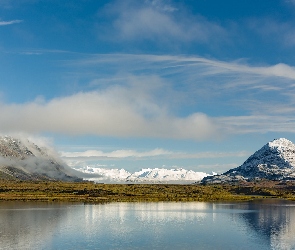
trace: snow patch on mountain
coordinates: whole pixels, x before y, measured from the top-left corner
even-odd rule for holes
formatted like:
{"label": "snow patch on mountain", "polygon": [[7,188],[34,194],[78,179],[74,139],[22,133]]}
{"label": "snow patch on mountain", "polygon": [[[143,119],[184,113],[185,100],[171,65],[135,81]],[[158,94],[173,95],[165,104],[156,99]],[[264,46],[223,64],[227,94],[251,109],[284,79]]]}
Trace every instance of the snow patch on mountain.
{"label": "snow patch on mountain", "polygon": [[200,181],[205,177],[210,175],[203,172],[195,172],[191,170],[186,170],[182,168],[173,169],[157,168],[152,169],[150,168],[142,169],[139,171],[131,173],[123,169],[113,169],[99,168],[88,166],[81,169],[76,169],[84,173],[97,175],[93,177],[90,176],[85,179],[91,180],[97,182],[103,182],[108,183],[113,182],[124,183],[128,182],[145,183],[185,183],[189,182],[190,183]]}

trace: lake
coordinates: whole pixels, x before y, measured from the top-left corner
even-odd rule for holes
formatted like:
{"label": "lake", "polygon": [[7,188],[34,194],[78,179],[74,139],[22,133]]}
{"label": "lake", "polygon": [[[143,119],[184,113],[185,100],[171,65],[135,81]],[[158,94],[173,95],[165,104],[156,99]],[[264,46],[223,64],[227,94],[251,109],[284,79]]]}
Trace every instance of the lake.
{"label": "lake", "polygon": [[172,202],[148,203],[113,203],[94,205],[59,203],[15,202],[0,202],[0,249],[146,249],[260,249],[295,249],[295,202],[273,199],[248,202],[225,202],[221,203],[203,202],[176,203]]}

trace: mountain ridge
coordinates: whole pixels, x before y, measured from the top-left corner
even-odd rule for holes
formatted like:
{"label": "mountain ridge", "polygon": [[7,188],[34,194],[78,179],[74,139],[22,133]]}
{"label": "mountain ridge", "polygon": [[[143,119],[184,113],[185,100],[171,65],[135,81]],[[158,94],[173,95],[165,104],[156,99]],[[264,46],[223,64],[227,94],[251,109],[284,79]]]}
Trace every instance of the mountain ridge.
{"label": "mountain ridge", "polygon": [[92,178],[89,176],[88,180],[92,180],[96,182],[101,182],[130,183],[193,183],[202,180],[204,177],[210,175],[203,172],[196,172],[191,170],[187,170],[182,168],[171,169],[159,168],[144,168],[138,171],[132,173],[127,171],[124,169],[113,169],[99,168],[87,166],[78,170],[88,174],[96,174],[101,177]]}

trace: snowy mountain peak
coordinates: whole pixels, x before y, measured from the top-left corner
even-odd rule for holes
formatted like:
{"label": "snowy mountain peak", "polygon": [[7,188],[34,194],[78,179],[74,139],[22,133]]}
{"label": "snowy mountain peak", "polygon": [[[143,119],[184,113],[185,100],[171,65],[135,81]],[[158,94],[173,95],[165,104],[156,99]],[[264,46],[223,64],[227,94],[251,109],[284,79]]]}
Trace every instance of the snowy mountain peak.
{"label": "snowy mountain peak", "polygon": [[281,169],[286,168],[290,168],[295,167],[295,145],[290,141],[284,138],[280,138],[272,141],[263,146],[261,149],[257,151],[246,160],[240,167],[241,169],[249,171],[251,169],[259,165],[265,165],[269,168],[276,167]]}
{"label": "snowy mountain peak", "polygon": [[252,155],[240,166],[236,168],[230,170],[221,175],[212,177],[204,178],[203,182],[227,182],[243,180],[265,179],[278,180],[295,179],[295,145],[290,141],[284,138],[279,138],[281,139],[276,139],[268,143],[261,148]]}
{"label": "snowy mountain peak", "polygon": [[280,151],[282,151],[284,149],[295,149],[295,145],[290,141],[288,139],[282,138],[278,138],[280,139],[276,139],[272,141],[267,144],[270,148],[277,149]]}
{"label": "snowy mountain peak", "polygon": [[[88,166],[81,169],[76,169],[84,173],[97,175],[93,177],[89,176],[88,179],[93,181],[100,182],[118,182],[123,183],[127,182],[148,183],[192,183],[200,180],[209,175],[203,172],[195,172],[191,170],[187,170],[180,168],[175,169],[157,168],[145,168],[133,173],[131,173],[123,169],[111,169],[92,167]],[[101,177],[95,177],[99,175]]]}

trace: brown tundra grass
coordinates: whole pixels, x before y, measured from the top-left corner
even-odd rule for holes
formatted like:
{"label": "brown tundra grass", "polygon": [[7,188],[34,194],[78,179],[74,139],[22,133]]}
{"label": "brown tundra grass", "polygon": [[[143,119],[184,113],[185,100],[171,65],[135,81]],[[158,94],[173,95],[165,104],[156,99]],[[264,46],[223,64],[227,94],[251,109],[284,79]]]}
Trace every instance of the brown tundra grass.
{"label": "brown tundra grass", "polygon": [[229,201],[237,200],[237,201],[266,198],[281,198],[295,200],[295,183],[291,182],[281,183],[283,182],[260,181],[262,182],[239,183],[231,185],[227,184],[209,185],[194,184],[188,185],[164,184],[97,184],[90,182],[84,182],[76,183],[70,182],[24,181],[0,180],[0,201],[9,200],[34,201],[59,201],[93,203],[116,202],[142,202],[147,201],[151,202],[164,201],[181,201],[185,202],[192,201]]}

